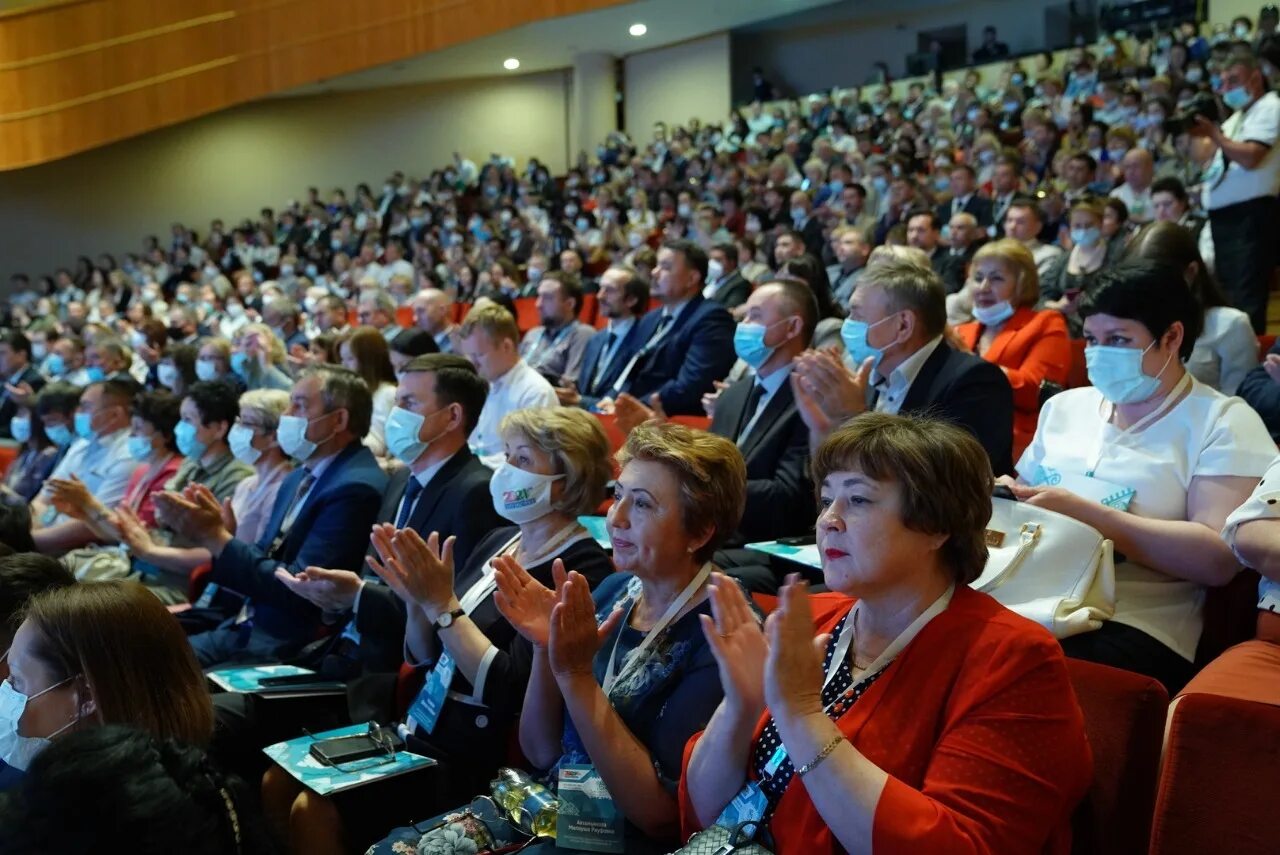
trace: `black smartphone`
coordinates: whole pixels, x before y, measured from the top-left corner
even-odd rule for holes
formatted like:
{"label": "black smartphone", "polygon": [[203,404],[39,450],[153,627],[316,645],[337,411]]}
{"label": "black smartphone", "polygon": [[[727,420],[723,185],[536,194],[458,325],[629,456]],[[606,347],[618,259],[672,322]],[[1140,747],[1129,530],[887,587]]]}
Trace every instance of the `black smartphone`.
{"label": "black smartphone", "polygon": [[999,498],[1017,502],[1017,498],[1011,489],[1006,484],[995,484],[992,494],[993,498]]}
{"label": "black smartphone", "polygon": [[394,732],[384,728],[381,732],[381,742],[366,733],[320,740],[311,745],[310,754],[323,764],[334,766],[353,762],[374,757],[384,757],[388,755],[388,745],[394,752],[403,748],[403,743]]}
{"label": "black smartphone", "polygon": [[808,534],[790,537],[778,538],[777,542],[782,545],[799,546],[811,545],[816,544],[816,533],[808,533]]}
{"label": "black smartphone", "polygon": [[259,682],[261,688],[276,688],[320,684],[336,684],[340,682],[326,678],[319,674],[308,673],[306,674],[296,674],[266,677],[262,678]]}

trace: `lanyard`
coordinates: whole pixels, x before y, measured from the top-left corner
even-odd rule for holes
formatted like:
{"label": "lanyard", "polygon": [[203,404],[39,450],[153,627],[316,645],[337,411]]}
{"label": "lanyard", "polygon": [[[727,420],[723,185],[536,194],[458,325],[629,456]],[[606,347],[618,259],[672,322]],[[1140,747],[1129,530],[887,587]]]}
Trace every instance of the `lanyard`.
{"label": "lanyard", "polygon": [[[620,671],[615,673],[617,649],[622,633],[622,627],[618,628],[610,654],[602,686],[605,695],[609,696],[612,687],[632,670],[643,658],[644,653],[667,627],[682,615],[687,606],[709,578],[712,566],[710,562],[706,562],[681,593],[669,606],[657,623],[653,625],[645,635],[640,644],[627,655]],[[635,604],[633,600],[624,619],[624,624],[628,621]]]}
{"label": "lanyard", "polygon": [[[496,589],[496,572],[490,563],[486,562],[480,578],[460,597],[460,606],[468,615]],[[538,554],[526,557],[525,565],[534,566],[544,560],[568,542],[576,531],[586,534],[575,520],[560,530],[552,537]],[[521,540],[521,535],[517,534],[498,551],[494,556],[515,555]]]}
{"label": "lanyard", "polygon": [[[1104,436],[1100,434],[1096,453],[1092,459],[1092,465],[1086,468],[1086,476],[1093,477],[1109,446],[1120,443],[1129,437],[1143,430],[1169,411],[1180,401],[1183,393],[1193,383],[1190,372],[1184,372],[1183,376],[1170,392],[1153,411],[1123,430],[1119,430],[1111,442],[1107,442]],[[1103,424],[1102,434],[1105,434],[1106,427],[1114,410],[1114,403]]]}
{"label": "lanyard", "polygon": [[[854,679],[851,688],[856,687],[882,671],[916,636],[928,623],[949,605],[955,590],[953,584],[908,626],[863,672],[861,676]],[[849,613],[839,637],[835,641],[836,646],[822,688],[826,689],[834,678],[848,654],[855,636],[857,615],[861,605],[858,601]],[[838,700],[826,706],[827,715]]]}

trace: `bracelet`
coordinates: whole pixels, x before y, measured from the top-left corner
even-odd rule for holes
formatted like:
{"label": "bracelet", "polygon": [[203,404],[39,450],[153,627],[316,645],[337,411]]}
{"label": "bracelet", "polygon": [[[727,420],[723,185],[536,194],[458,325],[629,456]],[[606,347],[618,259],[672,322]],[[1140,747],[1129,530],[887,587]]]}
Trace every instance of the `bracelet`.
{"label": "bracelet", "polygon": [[844,740],[843,734],[837,734],[818,754],[815,758],[808,763],[800,767],[796,772],[797,776],[802,778],[823,762]]}

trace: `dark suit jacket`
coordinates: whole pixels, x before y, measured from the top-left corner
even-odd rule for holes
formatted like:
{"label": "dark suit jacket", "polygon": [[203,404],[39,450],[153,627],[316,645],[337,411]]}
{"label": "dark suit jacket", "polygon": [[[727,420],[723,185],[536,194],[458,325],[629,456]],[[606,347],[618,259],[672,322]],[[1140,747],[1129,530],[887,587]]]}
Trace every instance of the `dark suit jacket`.
{"label": "dark suit jacket", "polygon": [[1013,396],[1010,384],[999,367],[975,355],[952,349],[944,340],[927,359],[909,388],[900,409],[901,414],[928,415],[949,421],[966,429],[976,437],[988,454],[995,474],[1013,474],[1012,448],[1013,428]]}
{"label": "dark suit jacket", "polygon": [[[978,195],[975,191],[969,198],[961,210],[974,216],[980,226],[985,227],[991,225],[993,213],[993,207],[991,199]],[[936,214],[941,224],[948,224],[953,216],[953,203],[949,201],[936,206]]]}
{"label": "dark suit jacket", "polygon": [[931,267],[943,282],[945,290],[949,295],[958,292],[964,284],[966,271],[966,264],[964,258],[951,255],[949,248],[940,245],[936,248],[931,260]]}
{"label": "dark suit jacket", "polygon": [[[813,489],[808,473],[808,430],[798,413],[790,383],[786,382],[773,395],[753,429],[739,444],[747,469],[747,498],[741,525],[730,546],[799,535],[812,530],[816,514]],[[718,398],[709,432],[737,441],[739,432],[752,418],[746,409],[754,378],[750,377],[729,386]]]}
{"label": "dark suit jacket", "polygon": [[[1257,411],[1274,439],[1280,442],[1280,384],[1273,381],[1263,365],[1259,365],[1250,371],[1241,382],[1236,394]],[[1280,341],[1276,342],[1267,354],[1280,354]]]}
{"label": "dark suit jacket", "polygon": [[[726,309],[715,301],[707,301],[700,294],[695,296],[674,321],[662,340],[651,350],[642,349],[639,358],[622,389],[647,403],[650,395],[658,392],[667,415],[703,415],[701,397],[714,389],[714,382],[726,377],[736,359],[733,340],[736,325]],[[654,311],[646,315],[639,325],[640,341],[649,342],[658,326],[662,312]]]}
{"label": "dark suit jacket", "polygon": [[[11,438],[10,420],[17,414],[18,408],[17,404],[3,387],[0,387],[0,437]],[[34,367],[28,366],[22,373],[14,385],[26,383],[36,392],[40,391],[45,384],[45,379]],[[5,383],[9,382],[9,378],[2,378]]]}
{"label": "dark suit jacket", "polygon": [[640,336],[644,315],[635,320],[600,379],[599,383],[594,382],[598,364],[603,357],[608,340],[608,329],[599,330],[586,344],[580,369],[578,385],[582,400],[580,406],[590,411],[601,398],[607,396],[632,358],[640,349],[646,340]]}
{"label": "dark suit jacket", "polygon": [[[455,568],[467,565],[477,544],[494,529],[510,524],[495,512],[489,490],[491,470],[482,464],[465,445],[443,465],[423,490],[406,524],[426,538],[433,530],[443,537],[455,536],[454,556]],[[367,670],[396,672],[402,660],[406,615],[404,603],[373,574],[366,573],[366,584],[360,596],[359,609],[354,619],[360,635],[361,659]],[[394,522],[411,473],[406,466],[393,475],[377,515],[377,523]]]}
{"label": "dark suit jacket", "polygon": [[300,467],[287,476],[280,489],[262,538],[254,545],[233,538],[213,562],[210,580],[251,599],[254,608],[253,627],[285,642],[306,642],[314,636],[320,615],[319,608],[288,590],[273,575],[279,565],[295,574],[312,565],[361,572],[370,532],[388,480],[371,451],[357,440],[338,453],[315,484],[284,539],[274,551],[270,549],[280,531],[284,518],[306,471]]}
{"label": "dark suit jacket", "polygon": [[740,270],[734,270],[719,286],[711,299],[728,309],[732,309],[746,302],[751,293],[751,285],[742,275]]}

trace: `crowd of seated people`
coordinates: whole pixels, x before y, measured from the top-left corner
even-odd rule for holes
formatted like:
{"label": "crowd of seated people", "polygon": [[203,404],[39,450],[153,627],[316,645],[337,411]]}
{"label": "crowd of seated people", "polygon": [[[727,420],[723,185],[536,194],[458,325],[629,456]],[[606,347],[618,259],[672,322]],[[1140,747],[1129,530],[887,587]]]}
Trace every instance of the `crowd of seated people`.
{"label": "crowd of seated people", "polygon": [[[876,85],[737,109],[728,119],[657,128],[651,143],[613,134],[560,178],[538,161],[455,159],[419,178],[395,171],[380,188],[309,192],[280,211],[147,238],[140,254],[86,258],[37,281],[16,273],[0,339],[0,446],[9,457],[0,502],[0,851],[84,851],[104,816],[119,818],[100,841],[162,836],[193,851],[428,852],[475,831],[474,800],[515,765],[554,790],[569,770],[592,766],[617,815],[625,852],[667,852],[748,825],[769,851],[1063,851],[1094,765],[1066,660],[1087,660],[1145,675],[1178,694],[1211,692],[1280,706],[1280,534],[1273,524],[1280,430],[1280,346],[1260,359],[1280,176],[1276,14],[1267,9],[1256,27],[1207,33],[1192,23],[952,75],[938,84]],[[989,560],[987,521],[1006,497],[1086,525],[1115,546],[1112,611],[1066,638],[972,587]],[[434,766],[332,792],[302,779],[266,746],[374,721]],[[1206,597],[1246,566],[1261,574],[1257,636],[1199,669]],[[296,665],[339,687],[331,698],[277,699],[209,688],[201,670]],[[151,788],[125,806],[106,798],[68,824],[54,818],[69,792],[144,779]],[[786,552],[814,549],[809,567]]]}

